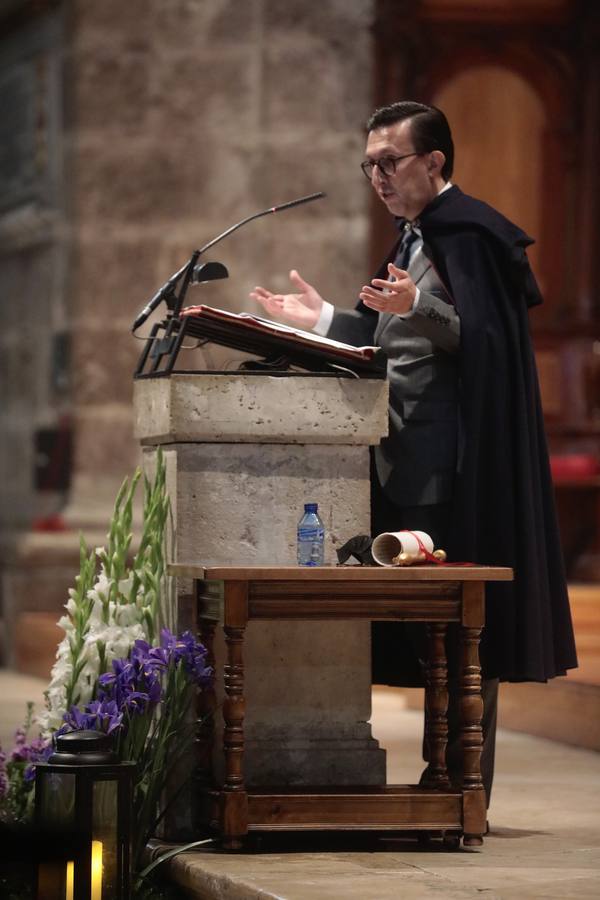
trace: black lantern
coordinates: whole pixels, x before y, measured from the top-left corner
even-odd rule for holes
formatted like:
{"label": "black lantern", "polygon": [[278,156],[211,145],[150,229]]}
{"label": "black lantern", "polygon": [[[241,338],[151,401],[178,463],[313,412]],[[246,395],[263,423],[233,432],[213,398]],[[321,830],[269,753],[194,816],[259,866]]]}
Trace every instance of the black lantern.
{"label": "black lantern", "polygon": [[119,762],[113,750],[111,736],[94,731],[74,731],[56,737],[54,752],[47,763],[36,764],[35,805],[36,824],[42,832],[64,832],[66,846],[60,858],[40,863],[38,870],[38,900],[127,900],[130,896],[130,858],[132,790],[135,762]]}

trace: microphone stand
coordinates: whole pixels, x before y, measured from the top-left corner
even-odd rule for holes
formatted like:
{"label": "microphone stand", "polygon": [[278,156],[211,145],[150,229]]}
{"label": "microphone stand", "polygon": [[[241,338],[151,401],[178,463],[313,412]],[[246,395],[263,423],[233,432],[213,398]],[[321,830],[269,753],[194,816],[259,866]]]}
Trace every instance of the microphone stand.
{"label": "microphone stand", "polygon": [[[247,217],[227,229],[199,249],[194,251],[189,261],[168,280],[152,298],[136,318],[131,329],[134,333],[164,299],[167,303],[170,317],[178,316],[182,309],[183,301],[191,280],[194,268],[198,259],[204,252],[247,223],[257,218],[290,208],[325,197],[324,192],[317,192],[310,195],[272,207]],[[173,300],[176,286],[183,275],[183,281],[178,296]]]}
{"label": "microphone stand", "polygon": [[202,250],[195,250],[192,254],[189,260],[181,270],[175,275],[179,279],[183,274],[183,280],[178,294],[175,298],[173,305],[167,302],[169,309],[168,315],[172,317],[178,317],[183,306],[183,302],[192,278],[193,271]]}
{"label": "microphone stand", "polygon": [[[165,322],[154,325],[138,364],[134,377],[143,377],[143,371],[149,355],[154,359],[150,375],[158,373],[161,358],[167,354],[169,358],[166,370],[159,374],[170,374],[184,339],[187,327],[187,318],[183,323],[180,315],[186,294],[193,277],[195,267],[200,256],[207,250],[247,223],[257,218],[325,197],[322,191],[252,214],[230,227],[194,252],[186,264],[169,278],[138,315],[132,326],[132,332],[136,331],[147,319],[163,300],[167,303],[168,310]],[[159,338],[158,333],[162,328],[163,336]],[[176,294],[177,285],[181,282],[178,294]]]}
{"label": "microphone stand", "polygon": [[[161,328],[160,323],[154,326],[137,369],[136,375],[140,373],[149,354],[154,359],[153,371],[158,371],[161,358],[167,354],[169,358],[167,373],[171,372],[180,349],[186,332],[187,322],[183,322],[179,316],[192,276],[193,272],[201,251],[195,250],[186,264],[176,273],[169,280],[155,296],[157,300],[156,305],[163,299],[167,302],[168,310],[162,338],[158,339],[158,333]],[[177,282],[182,279],[179,291],[176,296],[175,292]]]}
{"label": "microphone stand", "polygon": [[[156,293],[136,318],[131,329],[133,333],[143,324],[154,310],[159,306],[162,301],[166,302],[171,315],[174,309],[181,310],[183,301],[190,282],[194,266],[198,258],[200,251],[195,251],[181,269],[174,273]],[[183,282],[177,297],[175,293],[177,285],[183,275]]]}

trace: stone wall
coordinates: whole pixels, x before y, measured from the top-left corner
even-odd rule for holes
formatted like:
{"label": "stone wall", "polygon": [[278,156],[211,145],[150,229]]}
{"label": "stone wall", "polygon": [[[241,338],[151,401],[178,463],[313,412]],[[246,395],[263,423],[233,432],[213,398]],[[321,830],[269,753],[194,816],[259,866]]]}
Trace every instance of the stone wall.
{"label": "stone wall", "polygon": [[0,36],[0,263],[0,529],[26,527],[34,517],[54,511],[61,500],[57,477],[42,478],[44,492],[36,490],[36,468],[41,476],[40,460],[36,458],[37,435],[65,420],[69,406],[68,365],[65,352],[67,327],[66,230],[63,153],[62,60],[63,35],[61,14],[55,11],[37,19],[24,22],[19,29]]}
{"label": "stone wall", "polygon": [[[289,268],[295,266],[329,295],[350,303],[365,272],[368,188],[358,172],[363,140],[361,128],[370,105],[370,40],[368,30],[372,2],[238,0],[106,0],[99,4],[73,2],[68,65],[72,207],[74,223],[72,319],[74,392],[76,413],[75,493],[80,499],[109,489],[110,481],[130,469],[138,456],[131,432],[131,376],[141,345],[128,334],[134,315],[195,249],[252,212],[319,190],[326,190],[328,199],[249,224],[207,255],[228,265],[230,280],[191,288],[187,300],[232,309],[253,308],[247,292],[259,281],[283,289]],[[197,353],[190,363],[204,367],[208,361]],[[208,362],[222,361],[222,354],[213,350]]]}
{"label": "stone wall", "polygon": [[[141,458],[132,431],[132,375],[142,344],[129,334],[135,314],[193,251],[237,221],[260,210],[318,190],[327,192],[327,199],[250,223],[206,255],[228,265],[229,280],[191,288],[187,300],[235,310],[254,308],[247,294],[257,282],[284,290],[289,269],[295,267],[335,302],[353,306],[357,287],[367,275],[368,187],[357,168],[363,154],[363,124],[371,108],[371,23],[375,0],[101,0],[44,0],[34,5],[16,0],[0,20],[7,35],[2,41],[3,77],[10,78],[19,68],[31,32],[45,32],[49,49],[25,52],[31,70],[41,81],[40,100],[29,105],[33,123],[39,107],[47,111],[40,147],[46,153],[45,186],[34,205],[29,195],[11,194],[0,214],[0,234],[18,235],[29,228],[26,245],[0,261],[0,348],[7,441],[0,448],[4,617],[26,610],[54,610],[57,590],[43,596],[15,593],[22,566],[35,567],[38,558],[48,561],[58,546],[63,579],[71,546],[76,567],[78,529],[94,541],[103,535],[117,486]],[[69,491],[41,491],[36,483],[36,434],[41,427],[57,430],[66,422],[74,437]],[[61,509],[69,530],[60,536],[28,538],[26,554],[17,546],[34,518]],[[234,352],[212,348],[185,360],[191,367],[236,366]],[[17,160],[24,146],[13,147]]]}

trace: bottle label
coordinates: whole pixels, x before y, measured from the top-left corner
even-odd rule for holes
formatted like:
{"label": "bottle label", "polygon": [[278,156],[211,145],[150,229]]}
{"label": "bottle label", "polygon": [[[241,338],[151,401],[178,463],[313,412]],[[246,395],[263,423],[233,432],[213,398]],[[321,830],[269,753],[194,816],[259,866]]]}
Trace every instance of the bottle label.
{"label": "bottle label", "polygon": [[297,530],[297,546],[298,564],[302,566],[322,566],[324,563],[324,528],[313,525],[299,526]]}
{"label": "bottle label", "polygon": [[305,541],[324,541],[324,529],[310,527],[306,528],[304,527],[298,529],[298,540]]}

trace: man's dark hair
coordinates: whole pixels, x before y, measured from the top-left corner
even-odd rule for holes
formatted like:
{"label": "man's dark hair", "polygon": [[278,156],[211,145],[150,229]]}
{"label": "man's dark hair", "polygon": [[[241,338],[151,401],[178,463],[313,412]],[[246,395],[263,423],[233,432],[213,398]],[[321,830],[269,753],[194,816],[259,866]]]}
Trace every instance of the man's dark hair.
{"label": "man's dark hair", "polygon": [[377,109],[368,120],[366,127],[367,132],[408,119],[411,120],[411,132],[415,151],[419,153],[426,153],[439,149],[445,155],[445,163],[441,171],[441,175],[445,181],[449,180],[453,172],[454,148],[450,127],[444,113],[438,108],[411,101],[401,101]]}

